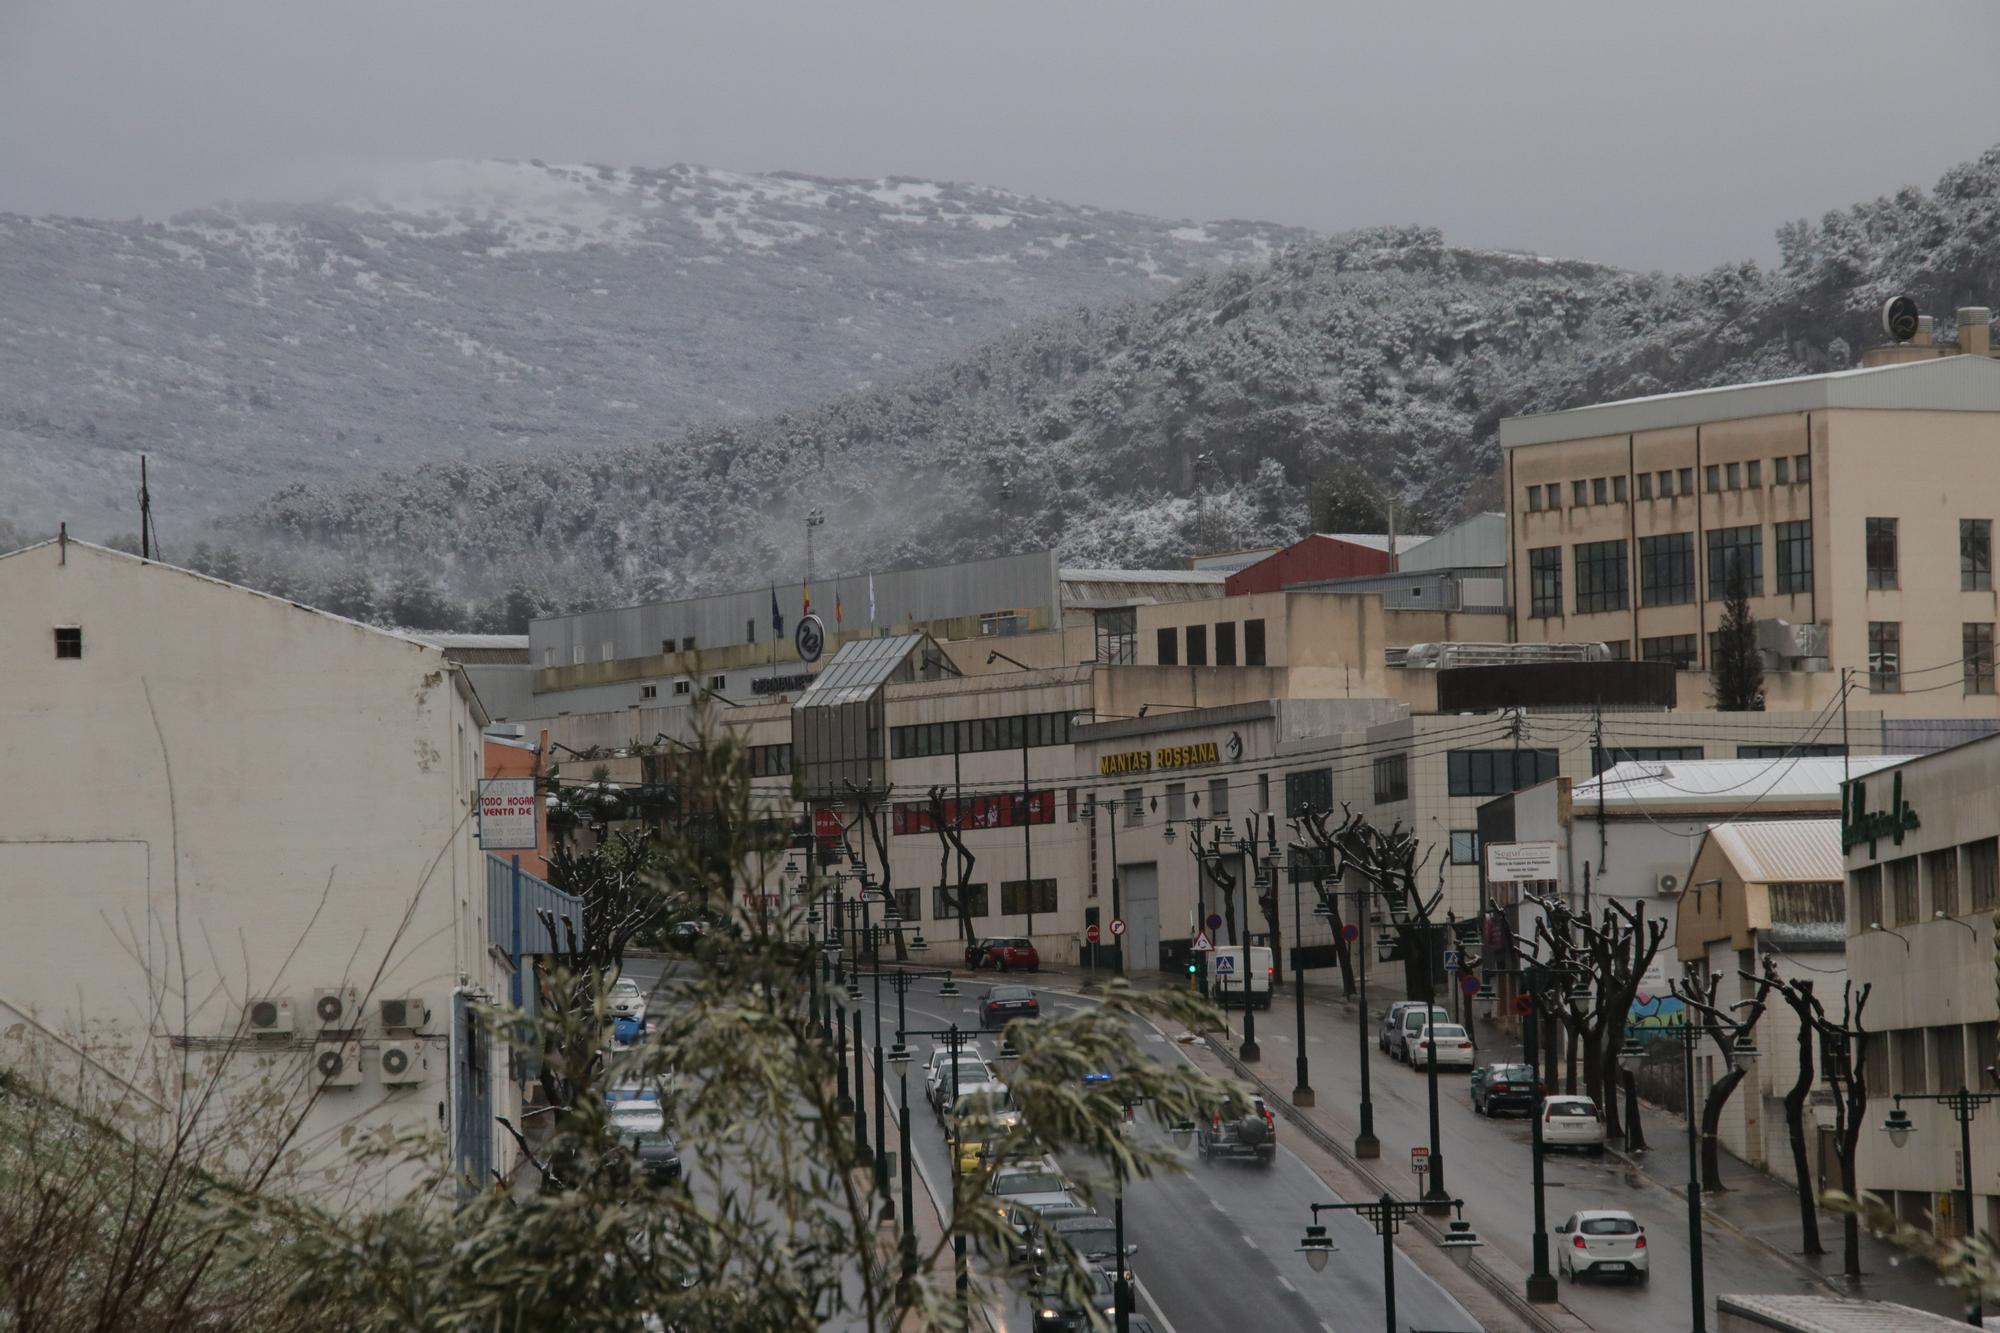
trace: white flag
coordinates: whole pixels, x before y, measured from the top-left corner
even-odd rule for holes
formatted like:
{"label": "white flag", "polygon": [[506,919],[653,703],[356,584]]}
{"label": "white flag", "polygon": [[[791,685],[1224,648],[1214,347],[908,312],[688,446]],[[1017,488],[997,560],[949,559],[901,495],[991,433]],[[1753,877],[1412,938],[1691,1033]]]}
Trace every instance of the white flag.
{"label": "white flag", "polygon": [[876,604],[875,585],[872,570],[868,577],[868,613],[870,628],[874,627],[876,619]]}

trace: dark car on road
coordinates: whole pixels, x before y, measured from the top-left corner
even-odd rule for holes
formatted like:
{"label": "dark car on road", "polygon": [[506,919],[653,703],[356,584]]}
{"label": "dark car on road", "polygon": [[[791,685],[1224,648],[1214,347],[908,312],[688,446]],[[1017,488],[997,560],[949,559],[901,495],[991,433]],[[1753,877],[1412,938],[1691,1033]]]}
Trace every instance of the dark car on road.
{"label": "dark car on road", "polygon": [[[1055,1236],[1076,1255],[1111,1272],[1118,1261],[1115,1226],[1112,1219],[1094,1215],[1039,1220],[1030,1230],[1031,1261],[1038,1274],[1046,1272],[1054,1257],[1055,1246],[1050,1240]],[[1127,1243],[1123,1254],[1128,1258],[1137,1251],[1137,1245]],[[1125,1275],[1128,1282],[1133,1279],[1129,1266]]]}
{"label": "dark car on road", "polygon": [[1093,1314],[1107,1326],[1115,1319],[1114,1289],[1110,1278],[1103,1269],[1093,1266],[1086,1271],[1088,1303],[1080,1305],[1053,1284],[1037,1283],[1030,1296],[1034,1311],[1034,1333],[1076,1333],[1093,1327]]}
{"label": "dark car on road", "polygon": [[1039,955],[1031,941],[1022,937],[989,937],[977,940],[967,946],[965,953],[966,966],[974,971],[987,966],[999,972],[1039,970]]}
{"label": "dark car on road", "polygon": [[1474,1112],[1490,1116],[1502,1110],[1532,1111],[1534,1103],[1534,1072],[1532,1066],[1521,1063],[1499,1063],[1475,1067],[1471,1074],[1470,1097]]}
{"label": "dark car on road", "polygon": [[1196,1148],[1199,1159],[1205,1164],[1211,1164],[1220,1157],[1253,1160],[1267,1167],[1275,1160],[1276,1140],[1274,1116],[1262,1097],[1254,1098],[1247,1114],[1235,1119],[1224,1119],[1219,1109],[1196,1123]]}
{"label": "dark car on road", "polygon": [[1014,1018],[1039,1018],[1039,1001],[1027,986],[993,986],[986,994],[981,1006],[982,1027],[986,1029],[999,1028]]}
{"label": "dark car on road", "polygon": [[663,1130],[641,1134],[637,1138],[637,1150],[645,1180],[651,1185],[667,1185],[679,1182],[683,1172],[682,1160],[675,1140]]}

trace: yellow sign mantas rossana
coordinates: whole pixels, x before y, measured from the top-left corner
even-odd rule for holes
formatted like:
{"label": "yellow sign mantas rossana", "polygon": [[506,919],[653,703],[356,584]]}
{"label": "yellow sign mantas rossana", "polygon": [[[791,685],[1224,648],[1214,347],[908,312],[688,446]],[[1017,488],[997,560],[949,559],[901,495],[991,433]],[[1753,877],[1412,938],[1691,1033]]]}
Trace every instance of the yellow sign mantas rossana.
{"label": "yellow sign mantas rossana", "polygon": [[1100,758],[1100,775],[1113,776],[1202,765],[1220,762],[1218,743],[1209,742],[1163,747],[1156,750],[1138,750],[1105,755]]}

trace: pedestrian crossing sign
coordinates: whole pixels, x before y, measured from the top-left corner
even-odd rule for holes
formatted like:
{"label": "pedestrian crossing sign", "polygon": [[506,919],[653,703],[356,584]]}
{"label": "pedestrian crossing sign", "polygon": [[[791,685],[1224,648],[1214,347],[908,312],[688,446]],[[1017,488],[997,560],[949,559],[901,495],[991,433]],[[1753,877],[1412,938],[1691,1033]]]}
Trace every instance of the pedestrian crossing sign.
{"label": "pedestrian crossing sign", "polygon": [[1233,975],[1235,959],[1234,955],[1221,955],[1215,960],[1214,969],[1216,976]]}
{"label": "pedestrian crossing sign", "polygon": [[1209,934],[1205,931],[1199,931],[1191,944],[1191,950],[1195,952],[1208,952],[1213,951],[1213,945]]}

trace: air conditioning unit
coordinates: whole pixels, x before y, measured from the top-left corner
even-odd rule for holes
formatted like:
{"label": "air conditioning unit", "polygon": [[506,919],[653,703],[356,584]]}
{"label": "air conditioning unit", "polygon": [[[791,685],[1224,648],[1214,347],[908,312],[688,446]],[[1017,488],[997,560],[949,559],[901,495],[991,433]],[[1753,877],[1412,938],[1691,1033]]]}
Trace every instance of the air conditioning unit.
{"label": "air conditioning unit", "polygon": [[429,1008],[420,997],[399,997],[381,1000],[379,1006],[381,1025],[385,1031],[418,1029],[428,1025],[430,1018]]}
{"label": "air conditioning unit", "polygon": [[1677,876],[1669,873],[1660,875],[1656,882],[1656,892],[1662,896],[1674,895],[1680,890],[1680,882]]}
{"label": "air conditioning unit", "polygon": [[289,1036],[293,1030],[292,1004],[288,998],[268,996],[253,999],[244,1012],[246,1028],[254,1036]]}
{"label": "air conditioning unit", "polygon": [[381,1082],[386,1085],[413,1084],[422,1082],[427,1074],[424,1045],[420,1040],[383,1041],[378,1048],[378,1066]]}
{"label": "air conditioning unit", "polygon": [[346,1030],[360,1027],[362,1020],[357,992],[352,986],[316,990],[314,1002],[314,1018],[319,1028]]}
{"label": "air conditioning unit", "polygon": [[357,1086],[361,1081],[361,1044],[357,1041],[317,1042],[314,1047],[314,1067],[323,1087]]}

